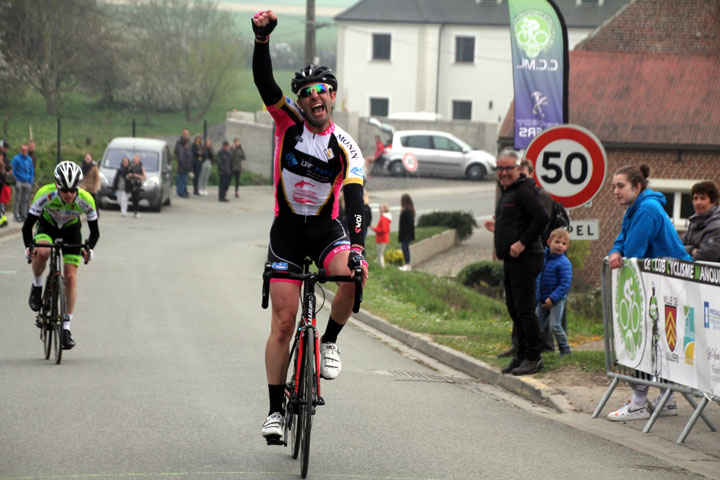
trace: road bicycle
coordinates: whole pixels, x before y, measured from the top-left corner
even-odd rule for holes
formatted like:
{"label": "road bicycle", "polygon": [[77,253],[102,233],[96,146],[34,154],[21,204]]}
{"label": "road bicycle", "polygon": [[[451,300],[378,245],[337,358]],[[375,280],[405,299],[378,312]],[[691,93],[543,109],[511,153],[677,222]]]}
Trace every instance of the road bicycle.
{"label": "road bicycle", "polygon": [[[64,280],[62,274],[62,248],[82,248],[89,252],[89,246],[87,241],[83,244],[65,244],[62,239],[57,238],[52,244],[31,244],[31,251],[37,248],[50,248],[49,267],[42,296],[41,305],[36,318],[36,324],[40,330],[40,338],[43,343],[45,360],[49,358],[54,351],[55,364],[60,364],[62,359],[62,346],[63,322],[68,319],[67,312]],[[32,262],[32,256],[27,262]]]}
{"label": "road bicycle", "polygon": [[316,312],[323,307],[316,308],[315,288],[317,284],[328,282],[353,282],[355,286],[353,312],[357,313],[362,299],[362,268],[355,268],[353,276],[328,275],[324,269],[320,269],[316,272],[309,271],[312,261],[306,258],[302,274],[289,272],[273,271],[271,263],[266,263],[263,275],[262,306],[265,310],[268,306],[270,278],[298,280],[303,284],[301,315],[290,354],[292,370],[288,372],[289,376],[285,394],[285,425],[284,440],[267,438],[268,444],[276,444],[287,446],[288,435],[291,440],[292,457],[296,459],[300,454],[301,460],[301,477],[306,478],[308,469],[311,433],[313,417],[317,406],[325,405],[325,400],[321,397],[319,338],[316,325]]}

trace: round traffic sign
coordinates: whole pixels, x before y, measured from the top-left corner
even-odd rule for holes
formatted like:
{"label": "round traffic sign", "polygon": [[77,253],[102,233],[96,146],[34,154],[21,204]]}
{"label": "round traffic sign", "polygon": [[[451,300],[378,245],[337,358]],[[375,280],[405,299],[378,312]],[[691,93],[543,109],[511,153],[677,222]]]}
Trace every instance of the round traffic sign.
{"label": "round traffic sign", "polygon": [[607,171],[607,157],[603,145],[593,133],[579,125],[562,124],[543,131],[528,146],[525,155],[534,165],[534,178],[536,183],[567,208],[579,207],[591,201],[599,192],[604,183]]}
{"label": "round traffic sign", "polygon": [[416,156],[410,152],[406,152],[402,158],[402,162],[406,170],[411,173],[416,171],[418,167]]}

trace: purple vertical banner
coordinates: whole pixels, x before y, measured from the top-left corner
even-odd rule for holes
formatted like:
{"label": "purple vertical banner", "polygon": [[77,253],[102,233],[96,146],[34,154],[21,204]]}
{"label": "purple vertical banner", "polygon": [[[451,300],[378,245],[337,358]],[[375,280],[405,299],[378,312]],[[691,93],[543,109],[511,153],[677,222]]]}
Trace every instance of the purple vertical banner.
{"label": "purple vertical banner", "polygon": [[561,12],[552,0],[508,0],[512,51],[514,88],[514,145],[516,149],[525,149],[534,138],[547,128],[568,122],[567,91],[568,67],[567,30]]}

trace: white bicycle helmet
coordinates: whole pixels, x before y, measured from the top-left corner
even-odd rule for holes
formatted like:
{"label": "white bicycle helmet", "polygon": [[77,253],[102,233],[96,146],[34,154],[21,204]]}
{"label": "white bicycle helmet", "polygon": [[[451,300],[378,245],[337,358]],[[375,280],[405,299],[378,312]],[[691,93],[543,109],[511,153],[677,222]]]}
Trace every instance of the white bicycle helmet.
{"label": "white bicycle helmet", "polygon": [[58,188],[77,189],[79,186],[83,178],[82,170],[78,165],[70,161],[63,161],[57,165],[54,171],[55,182]]}

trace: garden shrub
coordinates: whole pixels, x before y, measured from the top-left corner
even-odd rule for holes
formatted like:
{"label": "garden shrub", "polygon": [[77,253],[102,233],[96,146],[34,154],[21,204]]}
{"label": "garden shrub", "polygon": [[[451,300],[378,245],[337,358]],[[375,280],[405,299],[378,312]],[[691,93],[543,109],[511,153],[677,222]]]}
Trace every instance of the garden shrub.
{"label": "garden shrub", "polygon": [[402,251],[399,249],[385,249],[384,255],[385,263],[389,265],[396,265],[400,266],[404,265],[404,257]]}
{"label": "garden shrub", "polygon": [[502,264],[490,261],[480,261],[465,266],[458,274],[457,278],[460,283],[476,290],[483,294],[497,298],[502,298],[504,289],[503,279],[504,277]]}
{"label": "garden shrub", "polygon": [[473,231],[473,227],[478,227],[474,217],[470,212],[452,211],[436,211],[420,216],[418,220],[418,226],[445,226],[456,230],[458,241],[462,241],[470,237]]}

